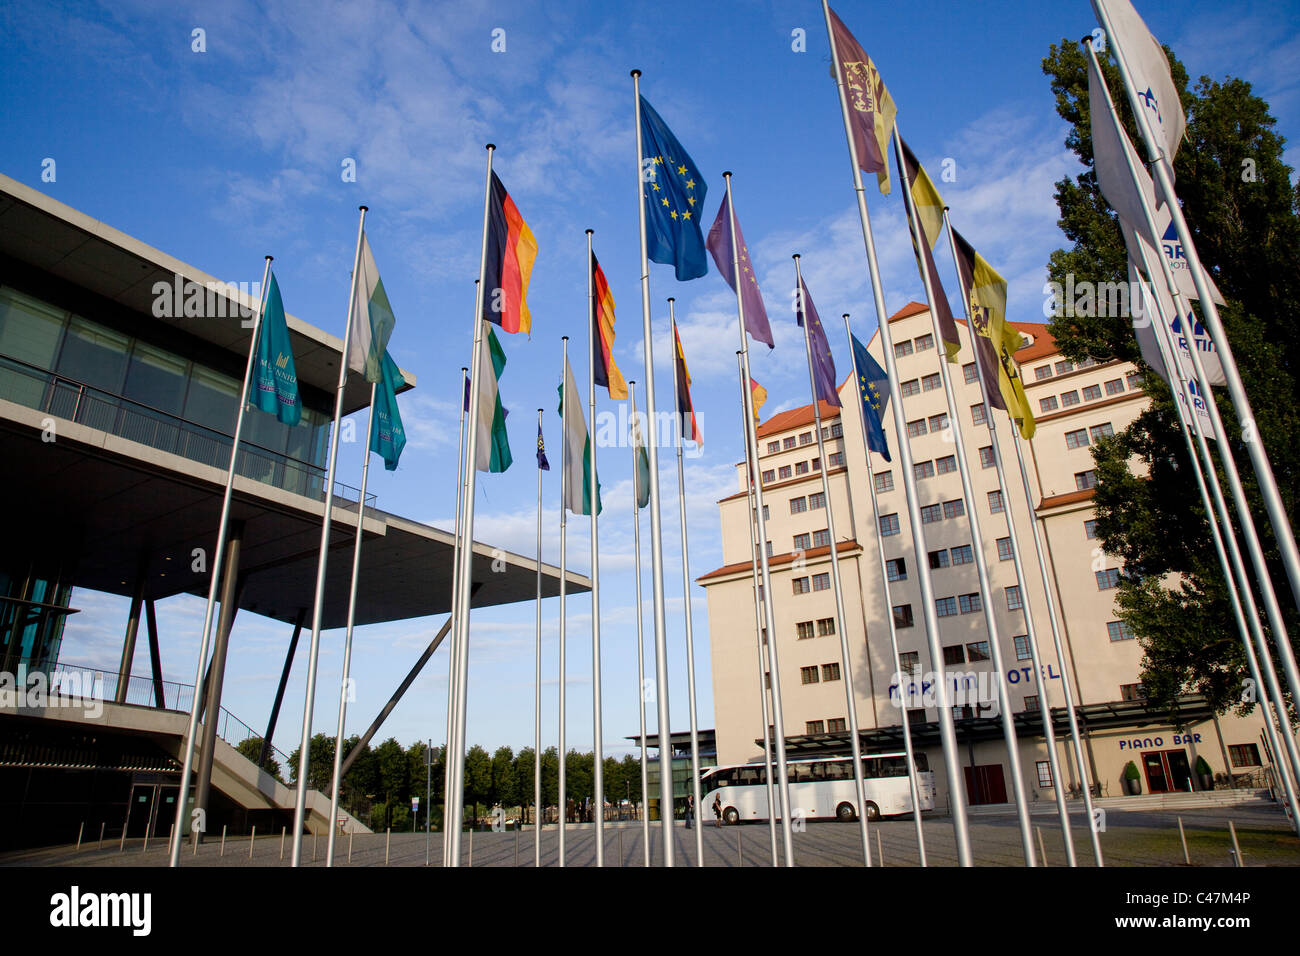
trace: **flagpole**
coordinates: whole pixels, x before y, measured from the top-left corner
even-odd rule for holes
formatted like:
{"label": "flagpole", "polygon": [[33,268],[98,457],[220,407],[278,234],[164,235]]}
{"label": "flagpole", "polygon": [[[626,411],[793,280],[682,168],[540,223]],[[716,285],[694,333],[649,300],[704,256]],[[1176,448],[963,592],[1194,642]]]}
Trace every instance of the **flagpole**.
{"label": "flagpole", "polygon": [[[540,868],[541,811],[542,806],[541,757],[541,725],[542,717],[541,694],[542,681],[541,674],[542,652],[541,648],[542,620],[541,602],[542,598],[542,494],[543,490],[542,469],[539,462],[537,473],[537,525],[536,628],[535,661],[535,696],[534,811],[534,854],[535,868]],[[543,409],[538,408],[539,443],[541,433]]]}
{"label": "flagpole", "polygon": [[[1118,67],[1128,92],[1131,109],[1148,149],[1149,157],[1198,293],[1205,326],[1219,355],[1227,387],[1243,431],[1243,440],[1256,476],[1258,489],[1268,514],[1291,589],[1293,602],[1300,601],[1300,552],[1261,437],[1256,434],[1256,420],[1220,319],[1204,269],[1174,189],[1171,159],[1160,149],[1145,110],[1140,107],[1126,56],[1102,4],[1092,0],[1093,7],[1115,50]],[[1249,506],[1219,411],[1194,340],[1194,329],[1187,332],[1188,349],[1219,442],[1220,456],[1239,516],[1239,521],[1265,602],[1278,653],[1293,699],[1300,699],[1300,675]],[[1294,743],[1294,733],[1286,736]]]}
{"label": "flagpole", "polygon": [[342,753],[349,686],[350,665],[363,531],[364,510],[369,468],[371,435],[374,428],[374,402],[377,385],[371,382],[371,388],[363,462],[363,467],[351,577],[340,695],[340,702],[331,783],[331,804],[327,845],[326,868],[332,867],[336,832],[341,782]]}
{"label": "flagpole", "polygon": [[[777,844],[776,814],[771,811],[777,802],[773,778],[774,770],[771,749],[771,735],[768,730],[771,719],[763,647],[764,620],[762,616],[760,595],[761,585],[759,564],[756,557],[755,517],[756,509],[753,484],[751,478],[757,454],[751,447],[750,432],[747,426],[744,431],[746,461],[745,474],[748,510],[747,523],[749,532],[754,604],[755,635],[758,669],[758,684],[761,707],[766,793],[768,811],[767,816],[772,867],[780,866]],[[737,351],[738,371],[743,392],[752,392],[745,371],[742,352]],[[742,401],[742,415],[747,412]]]}
{"label": "flagpole", "polygon": [[[827,2],[823,0],[823,7],[851,164],[854,187],[862,229],[890,392],[903,481],[920,587],[928,644],[934,666],[940,667],[943,660],[933,588],[925,545],[924,529],[920,519],[920,505],[914,482],[912,454],[907,439],[906,423],[876,252],[850,120],[848,105]],[[948,785],[948,794],[959,866],[973,866],[963,778],[960,769],[954,720],[945,679],[935,683],[939,727]]]}
{"label": "flagpole", "polygon": [[[732,253],[733,287],[736,291],[742,372],[742,401],[747,439],[753,450],[749,471],[749,478],[755,499],[755,518],[758,538],[757,547],[761,576],[761,587],[764,615],[769,631],[767,644],[768,672],[771,676],[772,715],[779,780],[778,794],[782,825],[782,840],[785,866],[794,867],[790,796],[776,629],[771,590],[770,568],[766,547],[766,520],[763,514],[763,497],[752,391],[749,384],[751,377],[739,262],[740,249],[736,237],[736,220],[731,193],[731,171],[724,171]],[[764,726],[764,736],[768,735],[768,728]],[[769,801],[769,815],[773,808]]]}
{"label": "flagpole", "polygon": [[595,840],[595,866],[604,867],[603,826],[604,805],[600,633],[599,573],[597,521],[599,494],[595,449],[595,329],[594,280],[592,266],[592,230],[587,228],[587,265],[589,392],[590,425],[588,447],[588,466],[592,488],[590,497],[592,588],[593,731],[594,735],[593,770],[594,832]]}
{"label": "flagpole", "polygon": [[638,673],[638,709],[640,730],[641,808],[644,867],[650,867],[650,837],[648,813],[648,790],[647,767],[644,649],[642,611],[642,575],[639,513],[640,509],[639,490],[636,486],[640,463],[637,454],[636,434],[639,430],[635,394],[635,381],[628,381],[629,396],[634,434],[633,442],[634,484],[633,504],[634,528],[636,619]]}
{"label": "flagpole", "polygon": [[637,197],[639,224],[643,334],[646,373],[645,384],[650,502],[652,585],[656,662],[656,691],[659,745],[661,823],[664,841],[664,867],[674,867],[672,755],[668,687],[662,534],[658,472],[658,442],[654,391],[653,352],[645,206],[642,194],[642,156],[643,150],[639,85],[640,70],[633,70],[637,161]]}
{"label": "flagpole", "polygon": [[467,412],[465,397],[469,379],[468,367],[462,367],[461,388],[459,392],[460,421],[458,443],[457,477],[452,574],[451,615],[453,622],[452,643],[449,649],[448,698],[448,734],[444,757],[444,814],[443,867],[451,866],[450,829],[453,806],[451,795],[453,787],[454,773],[451,755],[456,751],[454,730],[458,696],[456,684],[457,639],[453,624],[459,617],[459,582],[463,496],[465,473],[465,428]]}
{"label": "flagpole", "polygon": [[[909,713],[903,687],[904,678],[898,646],[897,631],[892,612],[892,602],[883,541],[879,529],[879,510],[874,480],[874,474],[870,456],[871,452],[865,418],[859,412],[873,520],[876,530],[877,562],[881,580],[882,593],[885,598],[885,615],[888,625],[895,678],[898,682],[901,729],[908,767],[908,775],[914,825],[916,832],[920,867],[928,866],[920,811],[920,793],[911,734]],[[848,315],[844,313],[843,317],[853,363],[855,382],[862,383],[862,373],[858,367]],[[913,676],[909,670],[907,677],[910,681]]]}
{"label": "flagpole", "polygon": [[[687,535],[686,503],[684,485],[683,447],[685,421],[679,410],[675,416],[677,427],[675,437],[679,500],[679,517],[681,541],[686,649],[687,656],[689,720],[690,724],[692,793],[694,803],[696,856],[696,867],[704,867],[702,835],[699,748],[693,632]],[[668,301],[675,350],[679,341],[675,321],[675,299],[669,296]],[[674,353],[673,370],[674,395],[680,395],[681,384],[678,380],[678,361]]]}
{"label": "flagpole", "polygon": [[796,273],[796,314],[802,316],[803,336],[805,347],[821,478],[830,543],[829,552],[841,656],[854,772],[853,776],[857,800],[857,812],[864,866],[872,866],[867,820],[868,816],[857,711],[855,684],[848,640],[838,553],[838,540],[835,528],[832,497],[828,473],[830,465],[825,452],[819,396],[813,362],[808,304],[804,299],[804,285],[801,272],[801,255],[796,253],[793,257]]}
{"label": "flagpole", "polygon": [[560,528],[559,657],[558,805],[559,815],[558,850],[558,865],[562,868],[566,866],[566,834],[567,824],[566,781],[566,630],[567,562],[566,538],[567,530],[567,478],[569,447],[568,440],[567,416],[562,406],[566,399],[569,368],[567,357],[568,336],[562,336],[563,360],[561,375],[561,446],[562,450]]}
{"label": "flagpole", "polygon": [[[194,685],[196,689],[187,730],[175,819],[169,845],[169,866],[178,868],[194,753],[194,747],[201,704],[201,696],[197,689],[202,687],[211,643],[211,632],[213,613],[219,587],[231,508],[234,480],[245,409],[257,351],[258,338],[269,288],[268,281],[273,257],[268,255],[265,259],[258,309],[255,313],[242,389],[237,407],[236,422],[223,497],[216,550],[214,555],[202,637]],[[213,720],[217,717],[210,713],[206,719]]]}
{"label": "flagpole", "polygon": [[346,328],[343,341],[335,399],[335,407],[325,489],[324,514],[319,551],[314,603],[312,632],[309,651],[303,725],[300,746],[298,783],[296,793],[294,828],[291,864],[295,868],[301,865],[302,831],[306,821],[306,802],[312,725],[325,592],[325,582],[332,518],[334,478],[337,470],[341,418],[348,367],[348,354],[355,303],[355,293],[360,271],[360,260],[367,206],[361,206]]}

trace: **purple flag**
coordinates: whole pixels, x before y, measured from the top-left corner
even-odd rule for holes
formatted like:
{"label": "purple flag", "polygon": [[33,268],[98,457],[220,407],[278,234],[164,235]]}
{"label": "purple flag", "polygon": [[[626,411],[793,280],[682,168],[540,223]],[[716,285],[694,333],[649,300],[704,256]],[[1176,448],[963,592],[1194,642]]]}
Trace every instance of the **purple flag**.
{"label": "purple flag", "polygon": [[836,372],[833,357],[821,322],[805,283],[800,279],[800,293],[796,298],[796,315],[799,326],[804,326],[805,311],[810,320],[807,326],[808,330],[813,376],[817,398],[831,405],[839,407],[841,403],[836,386]]}
{"label": "purple flag", "polygon": [[[739,268],[741,283],[741,297],[746,331],[756,340],[774,349],[774,340],[764,305],[738,221],[732,210],[730,219],[734,225],[736,240],[740,247],[739,258]],[[735,291],[733,268],[734,251],[727,213],[731,208],[725,193],[723,200],[707,238],[706,245],[719,271],[729,286]]]}

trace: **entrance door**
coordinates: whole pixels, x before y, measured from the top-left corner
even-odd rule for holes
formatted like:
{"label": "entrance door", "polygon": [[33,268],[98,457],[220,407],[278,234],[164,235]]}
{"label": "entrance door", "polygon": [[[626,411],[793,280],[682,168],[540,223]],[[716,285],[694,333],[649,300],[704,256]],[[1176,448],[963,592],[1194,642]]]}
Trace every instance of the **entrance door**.
{"label": "entrance door", "polygon": [[156,797],[157,787],[153,785],[142,785],[138,784],[132,786],[127,821],[127,838],[143,838],[148,834],[153,817],[153,813]]}
{"label": "entrance door", "polygon": [[964,770],[968,804],[973,805],[1003,803],[1007,802],[1007,794],[1001,764],[966,766]]}
{"label": "entrance door", "polygon": [[1150,794],[1185,791],[1191,790],[1190,767],[1185,750],[1171,750],[1169,751],[1151,751],[1141,754]]}
{"label": "entrance door", "polygon": [[179,788],[175,786],[160,786],[159,791],[158,807],[155,816],[155,820],[153,828],[153,836],[167,836],[175,822],[176,806],[176,801]]}

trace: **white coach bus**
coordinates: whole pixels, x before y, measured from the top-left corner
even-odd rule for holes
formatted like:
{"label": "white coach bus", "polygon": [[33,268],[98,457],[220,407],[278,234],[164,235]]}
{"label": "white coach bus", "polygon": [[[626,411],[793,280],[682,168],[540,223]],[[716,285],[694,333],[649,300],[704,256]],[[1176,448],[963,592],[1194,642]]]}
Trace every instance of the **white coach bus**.
{"label": "white coach bus", "polygon": [[[851,757],[842,757],[787,761],[793,817],[855,820],[857,815],[857,798]],[[728,824],[754,820],[767,820],[769,815],[765,764],[759,763],[708,768],[701,777],[702,817],[708,818],[716,797],[720,798],[723,821]],[[867,820],[876,820],[885,815],[910,813],[912,809],[905,753],[897,752],[862,757]],[[921,811],[933,810],[936,792],[933,773],[929,771],[925,754],[918,752],[915,756]]]}

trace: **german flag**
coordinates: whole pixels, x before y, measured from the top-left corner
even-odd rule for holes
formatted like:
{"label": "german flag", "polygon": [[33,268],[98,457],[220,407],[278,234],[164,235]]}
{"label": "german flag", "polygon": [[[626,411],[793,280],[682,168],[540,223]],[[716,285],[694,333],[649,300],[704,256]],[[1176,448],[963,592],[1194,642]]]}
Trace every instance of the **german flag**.
{"label": "german flag", "polygon": [[592,330],[594,363],[592,371],[594,383],[606,387],[611,399],[626,399],[628,394],[625,380],[615,362],[613,352],[615,312],[614,301],[606,278],[593,251],[590,261],[593,294],[591,325]]}
{"label": "german flag", "polygon": [[527,289],[537,250],[537,242],[494,170],[491,179],[491,195],[488,226],[486,264],[482,318],[511,333],[530,333],[531,321],[526,302]]}
{"label": "german flag", "polygon": [[[673,322],[673,332],[675,343],[675,353],[677,394],[676,399],[683,440],[690,440],[702,445],[702,435],[698,426],[689,390],[690,378],[676,325]],[[686,426],[689,420],[690,429],[688,434]]]}

